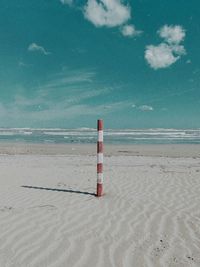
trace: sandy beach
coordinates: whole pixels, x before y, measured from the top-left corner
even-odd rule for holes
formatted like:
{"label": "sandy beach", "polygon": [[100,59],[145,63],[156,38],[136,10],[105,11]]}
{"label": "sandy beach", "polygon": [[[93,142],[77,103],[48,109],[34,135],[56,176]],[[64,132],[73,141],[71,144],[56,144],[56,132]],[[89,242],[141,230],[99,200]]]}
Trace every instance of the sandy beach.
{"label": "sandy beach", "polygon": [[109,145],[105,146],[104,169],[104,182],[105,195],[101,198],[96,198],[94,194],[96,189],[96,145],[47,145],[13,144],[0,144],[0,267],[125,267],[158,267],[162,266],[199,267],[200,263],[200,145],[145,145],[125,146]]}

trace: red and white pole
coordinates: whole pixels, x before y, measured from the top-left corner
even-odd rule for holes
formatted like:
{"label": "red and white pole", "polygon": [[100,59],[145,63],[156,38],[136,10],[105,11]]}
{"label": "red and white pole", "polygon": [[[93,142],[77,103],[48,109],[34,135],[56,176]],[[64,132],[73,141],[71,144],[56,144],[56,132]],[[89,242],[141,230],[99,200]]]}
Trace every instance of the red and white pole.
{"label": "red and white pole", "polygon": [[96,195],[97,197],[101,197],[103,194],[103,120],[99,119],[97,122],[98,137],[97,144],[97,191]]}

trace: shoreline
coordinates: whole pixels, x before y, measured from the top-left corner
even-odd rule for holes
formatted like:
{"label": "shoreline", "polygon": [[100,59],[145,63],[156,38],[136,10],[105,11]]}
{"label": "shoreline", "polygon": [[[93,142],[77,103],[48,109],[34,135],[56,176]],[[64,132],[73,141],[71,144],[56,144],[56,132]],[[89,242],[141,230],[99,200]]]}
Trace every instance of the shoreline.
{"label": "shoreline", "polygon": [[[133,145],[127,144],[120,145],[116,144],[104,144],[104,156],[120,156],[118,155],[126,156],[132,156],[163,157],[167,157],[180,158],[178,157],[187,158],[200,158],[200,145],[192,144],[137,144],[139,145],[131,144]],[[0,155],[89,155],[93,156],[96,155],[96,144],[45,144],[23,143],[0,143]]]}

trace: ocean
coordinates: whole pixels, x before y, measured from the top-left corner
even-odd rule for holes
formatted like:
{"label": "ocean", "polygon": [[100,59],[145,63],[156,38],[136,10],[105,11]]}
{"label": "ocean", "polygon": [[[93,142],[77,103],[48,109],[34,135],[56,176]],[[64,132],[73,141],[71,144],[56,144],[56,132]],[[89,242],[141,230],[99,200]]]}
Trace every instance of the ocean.
{"label": "ocean", "polygon": [[[104,142],[110,144],[200,144],[200,129],[106,129],[104,132]],[[20,128],[0,128],[0,142],[12,142],[45,143],[79,143],[83,144],[88,143],[96,143],[97,139],[97,133],[96,129],[90,128],[66,129],[42,129]]]}

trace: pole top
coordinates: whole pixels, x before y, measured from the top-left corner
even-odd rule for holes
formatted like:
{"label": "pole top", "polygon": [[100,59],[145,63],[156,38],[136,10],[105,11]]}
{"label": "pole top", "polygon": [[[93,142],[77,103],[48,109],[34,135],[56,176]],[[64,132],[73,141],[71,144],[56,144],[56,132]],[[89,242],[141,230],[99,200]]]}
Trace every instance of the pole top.
{"label": "pole top", "polygon": [[97,124],[98,131],[99,130],[103,130],[103,120],[102,119],[98,119]]}

